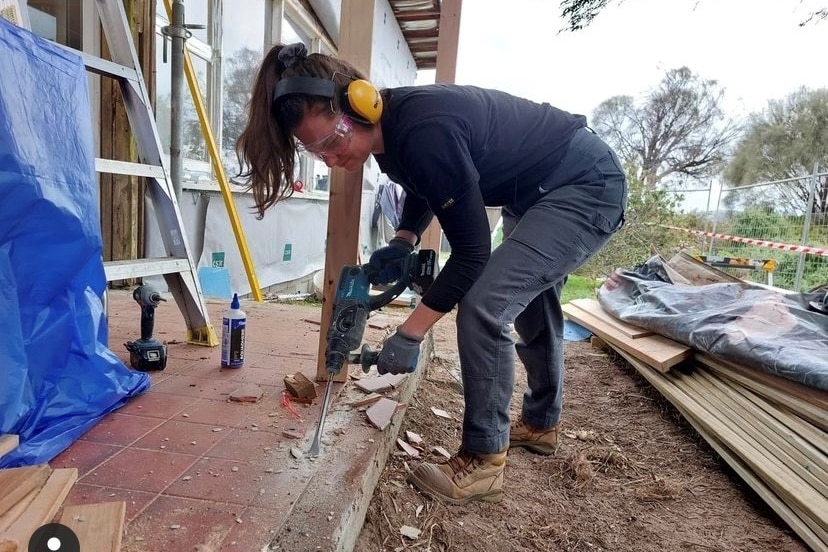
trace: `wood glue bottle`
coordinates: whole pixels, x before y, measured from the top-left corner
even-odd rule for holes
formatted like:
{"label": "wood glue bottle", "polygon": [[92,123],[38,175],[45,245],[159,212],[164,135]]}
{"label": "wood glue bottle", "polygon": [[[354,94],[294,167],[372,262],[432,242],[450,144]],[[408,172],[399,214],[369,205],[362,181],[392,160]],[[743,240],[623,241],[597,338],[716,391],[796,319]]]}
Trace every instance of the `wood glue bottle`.
{"label": "wood glue bottle", "polygon": [[222,339],[221,362],[221,367],[238,368],[242,367],[244,361],[245,343],[246,313],[240,309],[240,305],[237,293],[234,293],[230,308],[224,315],[222,323]]}

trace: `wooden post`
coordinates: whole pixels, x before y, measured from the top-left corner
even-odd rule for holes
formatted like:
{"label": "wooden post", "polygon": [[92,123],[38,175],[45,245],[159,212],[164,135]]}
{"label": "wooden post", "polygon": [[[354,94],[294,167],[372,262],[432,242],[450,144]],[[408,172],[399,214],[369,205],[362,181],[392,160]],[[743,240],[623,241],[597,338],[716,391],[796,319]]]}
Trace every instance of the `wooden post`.
{"label": "wooden post", "polygon": [[[438,47],[435,82],[440,83],[454,83],[456,76],[457,55],[459,40],[459,35],[462,0],[442,0],[439,26]],[[442,233],[438,222],[435,218],[421,237],[420,247],[426,249],[433,249],[439,253]]]}
{"label": "wooden post", "polygon": [[[317,380],[326,380],[325,356],[328,328],[332,319],[333,301],[341,267],[350,264],[356,264],[359,245],[359,226],[361,205],[363,170],[351,173],[340,169],[331,170],[325,265],[324,272],[323,303],[320,324],[320,337],[318,351]],[[375,0],[347,0],[342,2],[340,26],[340,42],[339,57],[349,62],[366,75],[370,75],[373,34]],[[348,371],[346,366],[335,376],[335,381],[341,382],[347,379]]]}

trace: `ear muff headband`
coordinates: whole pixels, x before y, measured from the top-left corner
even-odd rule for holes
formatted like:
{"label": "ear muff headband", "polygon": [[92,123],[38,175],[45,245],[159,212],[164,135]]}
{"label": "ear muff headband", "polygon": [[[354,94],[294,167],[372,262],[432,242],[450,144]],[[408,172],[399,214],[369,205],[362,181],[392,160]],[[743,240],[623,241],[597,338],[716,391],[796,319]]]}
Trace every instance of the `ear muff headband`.
{"label": "ear muff headband", "polygon": [[285,95],[294,94],[303,94],[333,98],[335,93],[335,84],[332,80],[314,77],[290,77],[288,78],[280,79],[274,90],[273,97],[274,102]]}
{"label": "ear muff headband", "polygon": [[[361,79],[356,79],[343,91],[342,106],[358,119],[370,124],[376,124],[380,119],[383,107],[382,98],[378,90],[368,81]],[[274,90],[273,97],[274,102],[284,96],[291,94],[303,94],[323,97],[332,99],[335,94],[336,87],[333,80],[315,77],[290,77],[279,80]]]}

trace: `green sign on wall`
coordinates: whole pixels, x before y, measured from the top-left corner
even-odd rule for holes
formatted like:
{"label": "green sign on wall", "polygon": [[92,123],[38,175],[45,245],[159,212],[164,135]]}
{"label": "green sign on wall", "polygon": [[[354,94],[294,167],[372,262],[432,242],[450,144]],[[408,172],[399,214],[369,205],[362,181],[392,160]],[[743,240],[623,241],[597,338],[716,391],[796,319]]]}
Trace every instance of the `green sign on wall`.
{"label": "green sign on wall", "polygon": [[292,244],[288,243],[286,243],[284,247],[283,257],[283,261],[290,261],[292,256]]}

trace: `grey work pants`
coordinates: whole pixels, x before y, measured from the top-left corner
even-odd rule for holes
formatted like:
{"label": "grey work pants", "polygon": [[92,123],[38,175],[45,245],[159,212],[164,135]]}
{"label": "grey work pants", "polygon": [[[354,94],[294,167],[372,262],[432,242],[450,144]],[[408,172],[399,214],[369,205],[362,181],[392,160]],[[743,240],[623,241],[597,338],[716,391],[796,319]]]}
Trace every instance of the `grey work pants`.
{"label": "grey work pants", "polygon": [[[462,442],[463,449],[478,453],[495,453],[508,446],[510,424],[509,407],[514,385],[515,351],[527,370],[528,384],[523,396],[522,419],[535,428],[548,428],[557,424],[561,416],[563,387],[563,318],[559,296],[567,277],[598,251],[622,224],[626,198],[625,177],[617,157],[603,141],[585,128],[576,133],[566,155],[549,180],[540,186],[544,194],[525,210],[503,207],[503,242],[493,253],[482,274],[458,305],[457,334],[465,403]],[[513,323],[519,339],[515,344],[510,327]]]}

